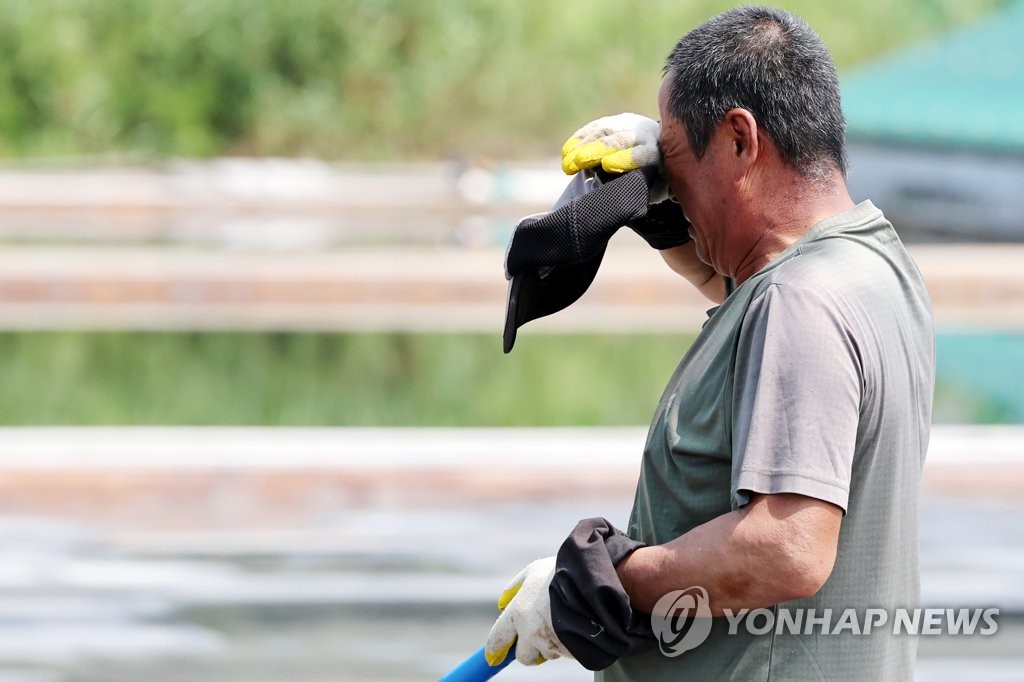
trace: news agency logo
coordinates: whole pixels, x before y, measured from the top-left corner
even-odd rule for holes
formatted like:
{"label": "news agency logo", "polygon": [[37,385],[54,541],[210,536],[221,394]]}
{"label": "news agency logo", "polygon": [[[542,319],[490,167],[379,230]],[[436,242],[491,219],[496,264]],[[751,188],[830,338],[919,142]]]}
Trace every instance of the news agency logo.
{"label": "news agency logo", "polygon": [[711,629],[712,621],[707,590],[699,585],[684,589],[670,592],[661,597],[655,605],[651,618],[652,628],[658,640],[661,653],[668,657],[674,657],[697,647],[707,639]]}
{"label": "news agency logo", "polygon": [[723,609],[728,625],[728,634],[736,635],[741,624],[748,633],[757,636],[773,633],[781,634],[827,636],[866,636],[879,631],[895,635],[909,635],[988,636],[998,632],[999,608],[898,608],[891,611],[879,608],[855,609],[826,609],[777,607],[772,609],[766,608],[733,610]]}
{"label": "news agency logo", "polygon": [[[859,609],[824,609],[775,607],[758,609],[722,610],[728,626],[727,635],[737,635],[741,627],[749,634],[759,636],[773,633],[777,635],[836,636],[866,636],[879,631],[894,635],[990,636],[998,631],[999,608],[900,608],[889,610],[877,608]],[[662,654],[668,657],[676,657],[701,645],[709,636],[713,623],[707,590],[700,585],[666,593],[656,603],[651,616],[651,624]]]}

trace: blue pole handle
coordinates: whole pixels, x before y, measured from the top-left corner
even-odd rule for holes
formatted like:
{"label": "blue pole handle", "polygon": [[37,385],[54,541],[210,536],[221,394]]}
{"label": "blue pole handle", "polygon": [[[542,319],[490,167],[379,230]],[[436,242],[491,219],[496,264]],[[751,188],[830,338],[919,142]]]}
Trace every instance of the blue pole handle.
{"label": "blue pole handle", "polygon": [[504,660],[495,666],[488,665],[485,655],[485,648],[481,647],[446,675],[438,682],[483,682],[490,679],[515,660],[515,645],[509,651]]}

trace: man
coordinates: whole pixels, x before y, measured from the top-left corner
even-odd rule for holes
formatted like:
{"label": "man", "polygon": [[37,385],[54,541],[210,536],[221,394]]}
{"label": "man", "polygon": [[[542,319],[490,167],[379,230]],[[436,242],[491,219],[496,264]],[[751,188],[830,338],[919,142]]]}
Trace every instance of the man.
{"label": "man", "polygon": [[[801,19],[780,10],[743,6],[713,18],[684,36],[669,56],[659,98],[658,160],[686,217],[692,242],[662,251],[667,263],[718,303],[670,380],[651,423],[627,538],[600,520],[582,521],[554,558],[533,563],[507,589],[486,649],[494,662],[517,640],[517,659],[528,664],[569,653],[607,680],[904,680],[913,677],[915,639],[886,627],[859,634],[866,609],[914,608],[918,595],[917,526],[919,481],[928,439],[934,376],[934,346],[930,304],[920,274],[882,213],[869,202],[854,205],[845,187],[844,123],[835,68],[819,37]],[[753,634],[749,628],[715,617],[706,641],[677,657],[664,656],[643,623],[663,595],[695,586],[705,589],[712,616],[747,609],[814,609],[818,624]],[[563,151],[566,170],[603,165],[606,170],[630,170],[622,158],[649,159],[650,141],[631,117],[617,131],[612,117],[575,135]],[[831,634],[841,611],[858,609],[858,635],[850,628]],[[819,625],[826,608],[837,614],[828,625]]]}

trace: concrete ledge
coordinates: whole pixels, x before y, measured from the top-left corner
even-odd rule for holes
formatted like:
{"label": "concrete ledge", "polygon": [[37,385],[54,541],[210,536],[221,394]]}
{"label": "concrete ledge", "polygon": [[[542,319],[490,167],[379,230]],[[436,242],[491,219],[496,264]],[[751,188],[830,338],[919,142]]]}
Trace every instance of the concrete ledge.
{"label": "concrete ledge", "polygon": [[[86,519],[123,528],[142,527],[179,528],[306,527],[326,518],[358,509],[465,509],[500,505],[610,498],[628,501],[632,497],[646,434],[644,428],[494,429],[432,429],[148,428],[0,428],[0,514]],[[1024,493],[1024,427],[939,427],[935,427],[924,477],[924,495],[1022,504]]]}
{"label": "concrete ledge", "polygon": [[[208,471],[227,470],[258,471],[375,471],[402,468],[430,470],[487,468],[495,472],[539,467],[635,470],[646,439],[647,427],[481,428],[389,428],[179,427],[0,427],[0,470],[60,470],[67,471],[130,470]],[[1010,425],[934,425],[925,468],[995,466],[1024,467],[1024,426]]]}
{"label": "concrete ledge", "polygon": [[[354,330],[441,330],[501,333],[506,294],[500,248],[389,249],[275,253],[123,247],[9,247],[0,254],[0,329],[187,329]],[[660,257],[627,231],[619,231],[593,286],[579,302],[558,314],[528,324],[524,331],[668,332],[683,333],[699,330],[712,304],[666,267]],[[918,246],[911,250],[926,278],[939,326],[1024,330],[1024,245],[976,246]]]}

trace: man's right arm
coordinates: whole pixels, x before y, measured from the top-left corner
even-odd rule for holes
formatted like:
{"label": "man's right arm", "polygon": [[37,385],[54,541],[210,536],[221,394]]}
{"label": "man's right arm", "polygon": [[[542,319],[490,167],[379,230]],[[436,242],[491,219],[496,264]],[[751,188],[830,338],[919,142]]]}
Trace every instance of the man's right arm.
{"label": "man's right arm", "polygon": [[[659,123],[638,114],[626,113],[597,119],[578,129],[564,144],[561,151],[563,171],[571,175],[585,168],[595,168],[608,174],[616,175],[645,166],[661,165],[661,153],[658,145]],[[664,213],[651,225],[640,226],[635,224],[629,225],[662,253],[663,258],[672,270],[686,279],[711,301],[717,303],[723,302],[726,295],[725,279],[708,265],[698,259],[692,242],[666,248],[650,239],[649,232],[653,231],[655,239],[665,236]],[[652,205],[665,201],[665,197],[651,196]],[[667,191],[666,183],[662,182],[662,191]]]}
{"label": "man's right arm", "polygon": [[674,247],[660,250],[661,255],[670,268],[689,282],[708,299],[718,304],[722,303],[725,299],[726,291],[725,281],[722,275],[718,274],[711,266],[698,259],[693,241]]}

